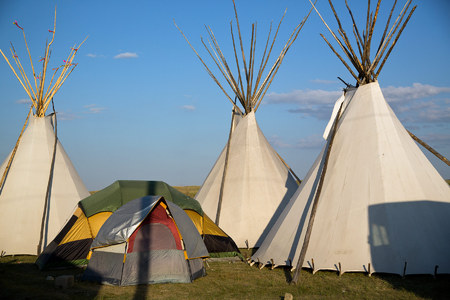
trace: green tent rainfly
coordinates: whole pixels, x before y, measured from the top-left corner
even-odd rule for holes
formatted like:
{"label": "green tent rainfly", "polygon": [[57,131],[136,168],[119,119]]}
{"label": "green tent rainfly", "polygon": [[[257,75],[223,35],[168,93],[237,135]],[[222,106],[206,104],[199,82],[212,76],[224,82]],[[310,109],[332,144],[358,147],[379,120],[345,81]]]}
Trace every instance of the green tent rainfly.
{"label": "green tent rainfly", "polygon": [[121,180],[115,182],[103,189],[80,201],[73,215],[55,238],[45,249],[36,262],[39,268],[48,268],[75,265],[86,265],[88,253],[93,240],[106,220],[119,208],[125,204],[135,199],[150,195],[155,195],[163,196],[165,200],[174,203],[186,212],[196,227],[203,239],[211,257],[233,256],[240,255],[239,250],[233,240],[212,221],[203,211],[199,203],[194,199],[189,197],[162,181],[143,181]]}

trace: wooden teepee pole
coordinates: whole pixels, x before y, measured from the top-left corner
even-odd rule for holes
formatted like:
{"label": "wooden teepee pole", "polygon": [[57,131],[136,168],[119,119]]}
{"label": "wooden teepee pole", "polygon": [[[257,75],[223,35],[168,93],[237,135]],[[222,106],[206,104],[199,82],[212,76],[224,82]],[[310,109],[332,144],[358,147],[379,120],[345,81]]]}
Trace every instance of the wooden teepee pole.
{"label": "wooden teepee pole", "polygon": [[315,196],[313,203],[309,220],[303,244],[296,267],[296,269],[292,281],[295,285],[298,281],[300,273],[306,254],[309,243],[310,238],[319,200],[325,176],[327,169],[328,162],[332,147],[334,139],[337,129],[338,122],[340,117],[343,104],[342,102],[333,125],[333,129],[330,141],[327,148],[325,160],[317,190]]}
{"label": "wooden teepee pole", "polygon": [[[278,70],[288,50],[298,36],[300,31],[311,13],[312,8],[308,14],[294,29],[278,57],[266,76],[263,81],[263,72],[268,62],[269,58],[277,37],[278,31],[286,13],[286,10],[281,19],[269,48],[272,25],[271,23],[270,29],[259,68],[255,64],[256,56],[257,24],[252,24],[252,30],[250,44],[249,56],[247,57],[245,53],[238,15],[235,0],[232,0],[235,16],[238,43],[236,42],[232,22],[230,22],[231,35],[237,71],[237,77],[234,76],[228,64],[210,27],[206,27],[209,35],[211,50],[201,39],[204,46],[214,63],[218,68],[223,77],[239,100],[243,108],[244,114],[248,114],[252,111],[256,111]],[[203,60],[182,31],[175,22],[173,22],[204,66],[209,75],[216,83],[224,93],[228,100],[233,103],[233,100]],[[239,107],[234,104],[235,110],[240,111]],[[258,74],[254,74],[255,70],[258,70]],[[245,77],[245,83],[243,82]]]}
{"label": "wooden teepee pole", "polygon": [[[48,31],[53,34],[50,42],[45,44],[45,52],[44,57],[39,61],[43,61],[42,65],[42,69],[40,73],[36,74],[30,50],[28,46],[24,29],[15,22],[14,23],[18,28],[22,30],[24,40],[30,61],[34,83],[34,87],[28,78],[21,62],[12,44],[10,49],[12,57],[17,66],[17,72],[0,48],[0,52],[6,61],[24,89],[32,102],[35,109],[34,115],[37,117],[44,117],[47,109],[54,95],[61,87],[67,78],[78,64],[72,63],[80,46],[86,41],[87,37],[76,47],[71,48],[69,55],[62,66],[58,67],[52,76],[46,92],[44,94],[45,88],[45,84],[47,76],[47,69],[51,54],[51,48],[55,37],[56,27],[56,6],[55,9],[53,29]],[[56,74],[61,69],[61,73],[56,78],[56,82],[52,85],[54,79]]]}
{"label": "wooden teepee pole", "polygon": [[202,63],[205,68],[207,72],[214,81],[219,87],[225,95],[227,98],[234,106],[238,111],[241,111],[238,106],[237,107],[235,103],[234,105],[232,98],[231,98],[223,87],[218,80],[211,71],[198,53],[195,49],[191,44],[183,32],[174,21],[174,24],[180,32],[185,39],[186,41]]}
{"label": "wooden teepee pole", "polygon": [[235,114],[236,113],[235,106],[233,106],[231,124],[227,144],[225,160],[224,167],[221,184],[219,195],[218,205],[217,210],[215,222],[216,225],[219,226],[220,217],[223,198],[223,195],[225,182],[227,171],[228,161],[231,142],[232,134],[234,130],[233,126],[234,122]]}
{"label": "wooden teepee pole", "polygon": [[[310,0],[312,6],[345,55],[341,56],[338,52],[325,37],[321,34],[322,38],[350,72],[357,81],[357,85],[362,85],[376,81],[379,74],[382,68],[416,8],[416,6],[409,10],[412,0],[407,0],[397,18],[388,31],[389,26],[397,1],[395,0],[388,19],[376,53],[374,58],[371,62],[371,46],[375,25],[377,21],[381,0],[377,0],[375,12],[371,12],[371,7],[370,0],[368,0],[365,28],[361,35],[351,10],[346,0],[345,3],[353,24],[352,28],[358,50],[354,51],[353,47],[342,25],[331,0],[327,0],[338,24],[338,34],[333,32],[314,5]],[[351,64],[347,64],[344,60],[345,56]],[[351,70],[350,65],[352,65],[356,71]],[[394,38],[393,43],[389,42]],[[407,19],[403,19],[407,14]]]}
{"label": "wooden teepee pole", "polygon": [[44,238],[44,233],[46,226],[46,218],[48,221],[48,207],[50,200],[50,192],[52,184],[55,161],[56,155],[56,151],[58,139],[57,134],[57,118],[56,113],[54,107],[53,100],[52,98],[52,103],[54,118],[54,141],[52,159],[50,167],[49,177],[45,197],[44,202],[44,206],[41,224],[40,236],[39,243],[37,247],[37,252],[38,256],[41,252]]}
{"label": "wooden teepee pole", "polygon": [[450,166],[450,161],[445,157],[440,154],[430,146],[426,143],[420,139],[408,130],[407,129],[408,134],[417,142],[445,163]]}
{"label": "wooden teepee pole", "polygon": [[11,154],[0,181],[0,196],[2,192],[4,184],[6,180],[6,176],[8,173],[13,160],[18,147],[23,133],[25,129],[29,119],[29,117],[31,114],[33,105],[31,105],[31,106],[26,119],[23,126],[20,134],[13,150]]}
{"label": "wooden teepee pole", "polygon": [[297,183],[300,184],[301,182],[300,178],[297,176],[291,168],[284,160],[275,149],[275,153],[276,153],[278,157],[290,172],[296,179]]}

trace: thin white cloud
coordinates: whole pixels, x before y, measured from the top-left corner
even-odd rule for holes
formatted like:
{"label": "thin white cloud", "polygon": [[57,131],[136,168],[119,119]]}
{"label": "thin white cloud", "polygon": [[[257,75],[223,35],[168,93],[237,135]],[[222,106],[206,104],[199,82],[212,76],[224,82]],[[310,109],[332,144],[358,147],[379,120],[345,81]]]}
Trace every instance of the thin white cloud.
{"label": "thin white cloud", "polygon": [[188,111],[193,111],[197,108],[193,105],[184,105],[180,107],[182,108],[181,109]]}
{"label": "thin white cloud", "polygon": [[276,148],[287,148],[304,149],[308,149],[321,148],[324,144],[325,142],[322,136],[318,135],[312,135],[298,140],[293,143],[289,143],[284,141],[278,136],[274,135],[274,136],[269,137],[269,143]]}
{"label": "thin white cloud", "polygon": [[439,96],[441,94],[446,94],[450,93],[450,87],[439,87],[426,84],[415,83],[411,86],[403,87],[396,87],[390,86],[383,89],[383,93],[390,104],[402,122],[412,124],[422,123],[445,124],[450,124],[450,99]]}
{"label": "thin white cloud", "polygon": [[417,83],[413,83],[413,85],[404,87],[397,87],[389,86],[382,89],[383,94],[388,102],[403,102],[415,99],[429,98],[429,97],[444,93],[450,93],[450,87],[439,87],[426,84]]}
{"label": "thin white cloud", "polygon": [[421,137],[420,138],[424,141],[435,147],[437,146],[440,147],[450,146],[450,134],[444,134],[446,133],[442,134],[428,134]]}
{"label": "thin white cloud", "polygon": [[133,52],[124,52],[119,54],[115,56],[114,55],[114,59],[125,59],[134,58],[138,58],[138,54]]}
{"label": "thin white cloud", "polygon": [[100,54],[89,53],[85,55],[91,58],[102,58],[106,57],[105,55],[101,54]]}
{"label": "thin white cloud", "polygon": [[334,84],[338,83],[338,81],[332,80],[315,79],[314,79],[309,81],[312,83],[319,84]]}
{"label": "thin white cloud", "polygon": [[274,135],[270,137],[269,136],[268,140],[271,145],[276,148],[292,148],[292,145],[282,140],[279,136],[275,135]]}
{"label": "thin white cloud", "polygon": [[78,119],[82,118],[80,116],[76,114],[71,112],[67,112],[61,111],[62,112],[57,112],[57,119],[61,121],[68,121]]}
{"label": "thin white cloud", "polygon": [[[342,91],[327,91],[320,89],[312,90],[309,89],[305,90],[297,90],[287,93],[270,93],[266,96],[265,101],[268,104],[278,104],[295,103],[303,105],[306,104],[328,104],[332,103],[341,95]],[[450,93],[450,87],[438,87],[426,84],[416,83],[411,86],[403,87],[397,87],[389,86],[382,89],[384,95],[389,102],[401,102],[413,99],[419,99],[433,96],[444,93]]]}
{"label": "thin white cloud", "polygon": [[321,104],[334,104],[335,100],[343,93],[340,91],[327,91],[319,89],[313,90],[308,89],[306,90],[295,90],[291,92],[287,93],[269,93],[265,98],[265,103],[270,104],[287,104],[291,103],[304,105],[305,104],[315,104],[313,105]]}
{"label": "thin white cloud", "polygon": [[19,99],[15,101],[16,103],[21,104],[30,104],[32,103],[30,99],[26,98],[21,98],[23,99]]}
{"label": "thin white cloud", "polygon": [[86,105],[83,107],[87,109],[88,110],[83,113],[93,114],[97,114],[107,109],[104,107],[100,107],[95,104],[91,104],[90,105]]}
{"label": "thin white cloud", "polygon": [[315,148],[319,148],[323,146],[325,142],[322,136],[320,135],[312,135],[305,138],[298,140],[295,145],[295,148],[308,149]]}
{"label": "thin white cloud", "polygon": [[423,122],[438,123],[443,123],[450,124],[450,107],[444,107],[437,105],[432,105],[432,106],[424,110],[423,109],[419,110],[418,111],[419,120]]}
{"label": "thin white cloud", "polygon": [[[402,86],[398,87],[390,86],[382,89],[383,94],[392,107],[402,122],[450,123],[450,99],[446,98],[442,100],[442,96],[450,92],[450,87],[439,87],[427,84],[415,83],[410,86]],[[325,120],[329,118],[334,103],[342,93],[341,91],[326,91],[321,89],[311,90],[297,90],[287,93],[271,93],[266,96],[265,104],[274,104],[295,105],[292,107],[288,108],[288,112],[295,113],[305,117],[313,117],[321,120]]]}
{"label": "thin white cloud", "polygon": [[69,110],[70,111],[58,111],[57,114],[58,120],[65,121],[69,121],[73,120],[86,118],[86,115],[91,114],[97,114],[102,112],[107,109],[104,107],[100,107],[95,104],[91,104],[83,106],[83,111],[74,112]]}
{"label": "thin white cloud", "polygon": [[321,89],[313,90],[308,89],[306,90],[297,90],[287,93],[271,93],[266,96],[265,104],[294,104],[296,107],[288,109],[288,112],[295,113],[308,117],[313,117],[321,120],[325,120],[329,118],[335,101],[342,95],[342,91],[326,91]]}
{"label": "thin white cloud", "polygon": [[92,58],[94,58],[99,57],[95,54],[89,53],[85,55]]}
{"label": "thin white cloud", "polygon": [[316,118],[320,120],[327,120],[330,118],[333,107],[333,105],[331,104],[324,104],[322,105],[306,105],[295,108],[290,109],[286,110],[291,113],[301,114],[302,115],[306,117],[312,117]]}

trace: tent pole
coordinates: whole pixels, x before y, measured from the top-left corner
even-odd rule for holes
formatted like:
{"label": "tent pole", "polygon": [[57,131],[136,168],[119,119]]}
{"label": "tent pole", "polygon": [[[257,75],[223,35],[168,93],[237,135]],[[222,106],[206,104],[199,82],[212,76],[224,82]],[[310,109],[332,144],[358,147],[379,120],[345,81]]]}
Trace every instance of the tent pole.
{"label": "tent pole", "polygon": [[298,185],[300,185],[301,181],[299,178],[294,172],[291,168],[278,153],[274,148],[276,154],[277,154],[278,157],[282,162],[288,169],[292,175],[296,178]]}
{"label": "tent pole", "polygon": [[340,118],[343,102],[340,107],[333,125],[333,129],[332,134],[327,150],[325,159],[324,164],[320,178],[319,184],[316,192],[310,216],[306,233],[305,232],[305,237],[299,257],[294,275],[292,279],[291,283],[297,284],[302,266],[305,258],[307,249],[309,244],[310,237],[318,204],[321,191],[323,184],[329,158],[332,146],[337,129],[338,122]]}
{"label": "tent pole", "polygon": [[408,130],[407,129],[408,134],[417,142],[445,163],[450,166],[450,161],[445,157],[440,154],[430,146],[426,143],[420,139]]}
{"label": "tent pole", "polygon": [[[221,209],[223,197],[224,187],[226,174],[227,172],[227,168],[229,155],[229,151],[230,147],[234,121],[235,115],[235,106],[233,106],[231,123],[227,145],[224,167],[220,190],[219,194],[219,198],[216,216],[215,224],[219,227],[219,224]],[[235,97],[235,104],[236,102],[236,98],[238,97]]]}
{"label": "tent pole", "polygon": [[33,105],[31,106],[26,119],[23,126],[20,134],[17,141],[15,146],[12,152],[5,169],[3,173],[2,177],[0,181],[0,196],[2,192],[4,184],[6,180],[6,176],[9,171],[11,165],[16,152],[21,139],[22,135],[27,124],[29,119],[30,113],[31,115]]}
{"label": "tent pole", "polygon": [[46,224],[45,220],[48,219],[48,214],[47,212],[50,193],[51,185],[53,177],[54,168],[56,155],[56,150],[58,138],[57,137],[57,120],[56,113],[54,108],[53,97],[52,100],[52,104],[55,123],[54,121],[55,136],[54,142],[52,159],[50,169],[49,177],[46,192],[44,203],[44,207],[41,225],[40,236],[39,243],[37,247],[37,254],[39,255],[41,252],[42,245],[44,236],[45,222]]}

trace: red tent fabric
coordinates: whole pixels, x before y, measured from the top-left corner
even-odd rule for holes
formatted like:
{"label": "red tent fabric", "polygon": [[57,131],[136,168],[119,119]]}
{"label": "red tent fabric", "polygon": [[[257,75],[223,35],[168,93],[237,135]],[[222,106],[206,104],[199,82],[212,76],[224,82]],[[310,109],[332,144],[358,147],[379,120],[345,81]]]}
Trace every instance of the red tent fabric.
{"label": "red tent fabric", "polygon": [[130,237],[127,253],[136,252],[142,252],[150,250],[171,249],[175,249],[182,250],[180,235],[173,219],[169,217],[164,207],[161,204],[156,207],[153,210],[140,225],[136,231]]}

